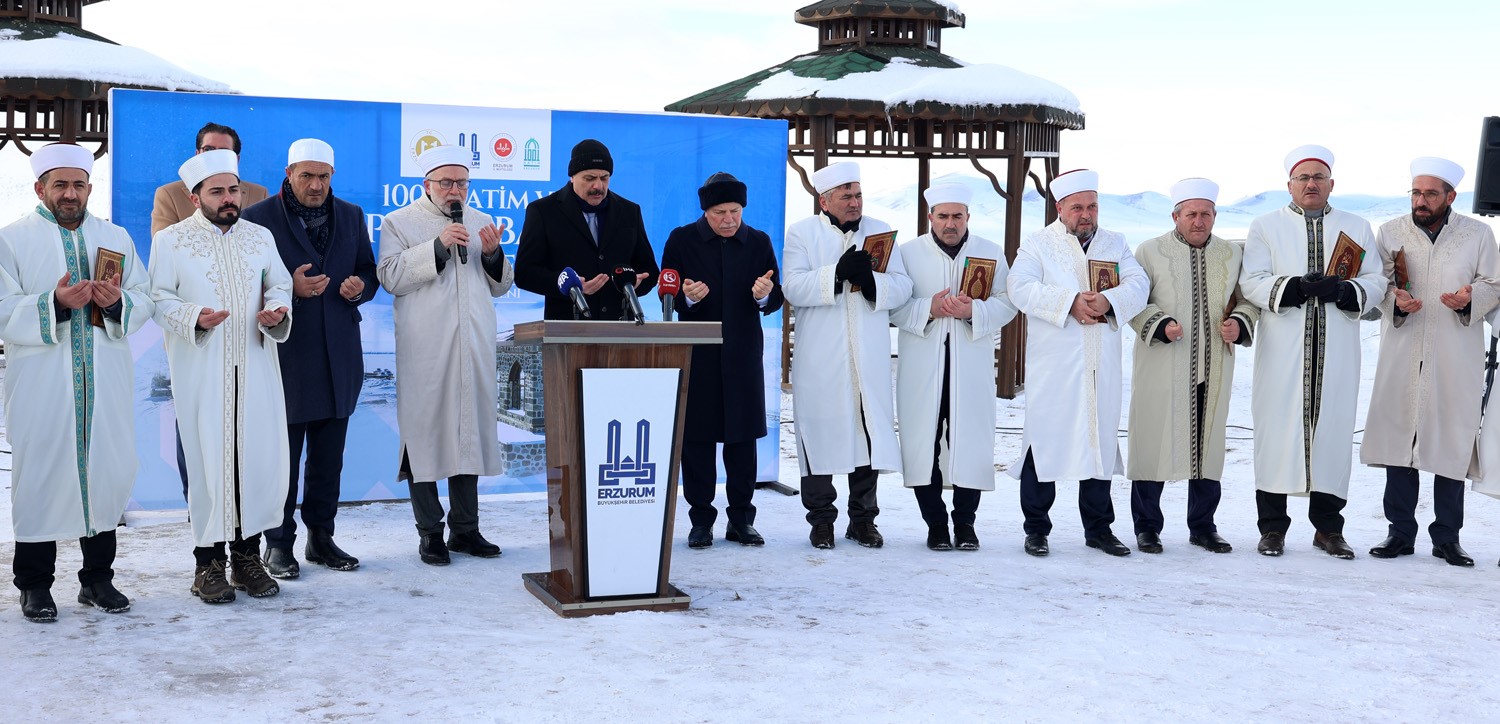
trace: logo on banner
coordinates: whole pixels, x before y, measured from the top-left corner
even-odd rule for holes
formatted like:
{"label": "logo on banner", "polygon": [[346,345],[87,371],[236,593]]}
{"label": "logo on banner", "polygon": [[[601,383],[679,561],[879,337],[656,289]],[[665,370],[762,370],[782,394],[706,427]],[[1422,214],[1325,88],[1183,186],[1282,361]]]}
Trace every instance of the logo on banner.
{"label": "logo on banner", "polygon": [[527,169],[539,169],[541,165],[541,147],[539,142],[534,138],[529,138],[525,144],[523,166]]}
{"label": "logo on banner", "polygon": [[635,453],[633,457],[625,454],[622,444],[621,424],[617,419],[608,422],[606,440],[606,462],[599,466],[598,491],[599,500],[619,504],[654,502],[656,492],[656,463],[649,461],[650,422],[642,418],[636,425]]}
{"label": "logo on banner", "polygon": [[478,145],[478,135],[475,133],[466,133],[460,132],[458,135],[459,141],[458,145],[469,150],[471,155],[470,168],[478,168],[481,160],[481,152]]}
{"label": "logo on banner", "polygon": [[434,147],[445,145],[445,140],[437,131],[430,129],[424,129],[415,134],[409,146],[413,161],[424,152]]}
{"label": "logo on banner", "polygon": [[502,133],[496,135],[491,141],[491,152],[496,159],[502,161],[509,161],[512,157],[515,151],[514,144],[514,139],[508,134]]}

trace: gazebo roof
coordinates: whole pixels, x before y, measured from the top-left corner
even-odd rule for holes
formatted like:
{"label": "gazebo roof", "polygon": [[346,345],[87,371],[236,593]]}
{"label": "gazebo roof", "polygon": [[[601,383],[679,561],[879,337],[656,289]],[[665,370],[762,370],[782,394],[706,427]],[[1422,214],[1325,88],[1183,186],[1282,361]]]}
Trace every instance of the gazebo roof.
{"label": "gazebo roof", "polygon": [[0,88],[41,82],[46,85],[79,86],[66,93],[58,93],[62,97],[89,97],[107,91],[108,86],[220,93],[234,93],[230,86],[193,73],[141,49],[121,45],[78,27],[43,21],[30,22],[19,18],[0,18]]}
{"label": "gazebo roof", "polygon": [[814,25],[824,20],[848,17],[918,18],[939,21],[946,27],[964,27],[965,17],[953,3],[939,0],[822,0],[796,10],[796,21],[803,24]]}

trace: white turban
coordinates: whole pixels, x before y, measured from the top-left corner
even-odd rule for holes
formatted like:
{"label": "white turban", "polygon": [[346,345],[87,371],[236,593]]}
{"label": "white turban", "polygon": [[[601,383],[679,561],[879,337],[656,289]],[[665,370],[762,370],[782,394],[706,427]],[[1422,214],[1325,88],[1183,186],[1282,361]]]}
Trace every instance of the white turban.
{"label": "white turban", "polygon": [[288,155],[288,166],[305,161],[321,162],[334,167],[334,149],[327,143],[317,138],[304,138],[293,142],[289,148]]}
{"label": "white turban", "polygon": [[1200,199],[1206,200],[1216,204],[1219,187],[1215,182],[1204,178],[1188,178],[1179,181],[1172,186],[1170,192],[1171,200],[1174,205],[1187,200]]}
{"label": "white turban", "polygon": [[973,194],[972,190],[966,185],[955,183],[947,183],[933,186],[925,190],[923,194],[930,210],[941,204],[954,203],[963,205],[967,208],[971,203]]}
{"label": "white turban", "polygon": [[228,173],[239,177],[238,158],[235,152],[226,148],[201,153],[191,157],[179,167],[179,176],[190,191],[207,178],[219,174]]}
{"label": "white turban", "polygon": [[1285,171],[1290,175],[1294,169],[1304,161],[1313,160],[1321,162],[1331,170],[1334,162],[1334,154],[1325,147],[1317,145],[1305,145],[1296,148],[1287,154],[1284,160]]}
{"label": "white turban", "polygon": [[428,175],[434,170],[443,166],[456,165],[468,169],[472,156],[471,152],[466,147],[447,145],[442,145],[429,148],[417,157],[417,163],[424,176]]}
{"label": "white turban", "polygon": [[30,163],[34,176],[39,178],[48,171],[60,168],[78,168],[91,175],[93,155],[81,146],[67,143],[54,143],[43,146],[31,154]]}
{"label": "white turban", "polygon": [[1060,202],[1067,197],[1076,193],[1088,191],[1098,192],[1098,175],[1095,171],[1084,169],[1079,169],[1066,172],[1054,178],[1050,184],[1050,188],[1054,201]]}
{"label": "white turban", "polygon": [[1465,175],[1462,167],[1451,161],[1436,157],[1420,157],[1413,160],[1410,165],[1410,171],[1413,178],[1420,176],[1431,176],[1441,180],[1456,188]]}
{"label": "white turban", "polygon": [[812,176],[812,183],[818,194],[823,194],[832,189],[851,183],[860,182],[860,169],[857,163],[851,162],[838,162],[827,166],[814,172]]}

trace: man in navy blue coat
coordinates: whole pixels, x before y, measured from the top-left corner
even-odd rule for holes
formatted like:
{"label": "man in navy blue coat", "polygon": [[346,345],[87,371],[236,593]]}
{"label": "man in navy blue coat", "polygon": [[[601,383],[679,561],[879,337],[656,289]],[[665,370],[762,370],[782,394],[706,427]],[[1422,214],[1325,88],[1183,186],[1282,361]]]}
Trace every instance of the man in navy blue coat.
{"label": "man in navy blue coat", "polygon": [[360,562],[336,546],[333,539],[348,422],[356,405],[364,377],[358,306],[372,299],[378,288],[374,256],[362,208],[333,196],[330,183],[334,168],[334,149],[317,139],[301,139],[292,143],[280,193],[245,209],[242,218],[269,228],[275,238],[283,264],[292,272],[295,324],[288,340],[279,346],[290,443],[290,481],[282,526],[266,531],[268,573],[278,578],[296,578],[301,572],[292,551],[297,531],[293,515],[297,499],[300,460],[306,443],[302,521],[307,530],[306,560],[337,570],[354,570]]}
{"label": "man in navy blue coat", "polygon": [[723,344],[693,346],[681,461],[682,483],[692,525],[688,540],[689,548],[711,547],[715,520],[716,444],[722,442],[728,504],[726,540],[748,545],[764,545],[764,539],[753,527],[756,510],[752,502],[756,473],[756,440],[767,434],[761,317],[781,309],[783,301],[776,258],[768,235],[741,222],[747,198],[747,187],[728,172],[713,174],[698,191],[704,216],[671,232],[663,251],[662,269],[675,269],[683,281],[676,305],[683,321],[721,321]]}

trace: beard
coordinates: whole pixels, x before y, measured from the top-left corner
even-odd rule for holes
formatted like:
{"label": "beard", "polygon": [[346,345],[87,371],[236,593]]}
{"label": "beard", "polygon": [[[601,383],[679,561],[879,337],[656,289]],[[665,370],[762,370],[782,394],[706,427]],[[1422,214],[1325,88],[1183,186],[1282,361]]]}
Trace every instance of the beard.
{"label": "beard", "polygon": [[65,207],[61,202],[44,204],[59,224],[65,224],[69,225],[81,222],[86,213],[86,206],[80,202],[74,202]]}
{"label": "beard", "polygon": [[1444,218],[1450,206],[1445,203],[1432,210],[1420,209],[1413,209],[1412,213],[1412,217],[1415,223],[1421,226],[1430,226],[1439,220]]}
{"label": "beard", "polygon": [[230,226],[234,224],[238,221],[240,214],[240,208],[234,204],[228,204],[221,207],[212,213],[205,211],[204,216],[211,223],[222,226]]}

